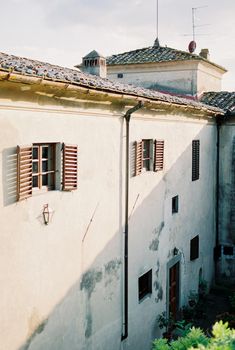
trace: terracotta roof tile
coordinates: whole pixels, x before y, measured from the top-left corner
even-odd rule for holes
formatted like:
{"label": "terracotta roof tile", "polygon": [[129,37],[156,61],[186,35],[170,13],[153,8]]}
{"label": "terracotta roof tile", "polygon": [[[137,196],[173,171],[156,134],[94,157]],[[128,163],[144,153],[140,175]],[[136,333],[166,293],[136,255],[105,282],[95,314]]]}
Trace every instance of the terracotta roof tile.
{"label": "terracotta roof tile", "polygon": [[111,56],[107,57],[107,65],[118,65],[135,64],[160,62],[178,61],[187,60],[199,60],[208,62],[226,71],[224,68],[214,63],[213,63],[198,55],[189,53],[189,52],[173,49],[173,48],[157,46],[150,46],[152,47],[143,48],[131,51],[118,54],[115,54]]}
{"label": "terracotta roof tile", "polygon": [[220,92],[208,92],[204,93],[200,100],[201,102],[221,109],[227,112],[231,113],[235,113],[235,92],[232,92],[222,91]]}
{"label": "terracotta roof tile", "polygon": [[121,83],[107,79],[101,78],[97,76],[84,73],[76,69],[66,68],[35,60],[9,55],[4,53],[0,53],[0,71],[14,72],[23,75],[37,77],[41,77],[46,80],[69,83],[73,85],[104,91],[146,98],[151,100],[162,101],[175,104],[191,106],[197,108],[201,108],[203,107],[219,113],[220,112],[217,108],[209,107],[193,100],[167,94],[152,90]]}

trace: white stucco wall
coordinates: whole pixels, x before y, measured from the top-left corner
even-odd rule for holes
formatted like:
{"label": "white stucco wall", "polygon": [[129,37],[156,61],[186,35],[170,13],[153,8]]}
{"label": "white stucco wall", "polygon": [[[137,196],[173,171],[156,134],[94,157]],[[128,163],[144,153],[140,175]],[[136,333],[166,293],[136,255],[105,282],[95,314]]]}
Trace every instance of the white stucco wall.
{"label": "white stucco wall", "polygon": [[[221,81],[224,71],[223,71],[215,66],[205,62],[195,61],[175,61],[173,62],[166,62],[141,64],[111,65],[107,67],[107,75],[110,79],[125,83],[129,83],[135,85],[147,88],[153,88],[157,90],[168,91],[181,94],[198,95],[206,91],[221,91]],[[117,78],[118,73],[123,73],[123,78]]]}
{"label": "white stucco wall", "polygon": [[[29,95],[9,95],[7,91],[0,103],[0,239],[1,243],[0,266],[1,285],[0,296],[1,320],[0,324],[1,346],[3,350],[90,350],[147,349],[154,337],[161,334],[155,323],[158,314],[167,309],[167,264],[173,259],[172,248],[178,247],[181,270],[181,305],[186,302],[190,290],[197,290],[199,268],[203,269],[203,277],[210,283],[213,277],[214,213],[215,167],[215,149],[216,127],[203,118],[164,111],[158,113],[141,110],[132,117],[130,125],[130,143],[144,139],[165,139],[165,170],[157,173],[149,172],[130,178],[129,261],[129,335],[126,341],[121,342],[123,316],[122,312],[123,300],[122,290],[124,201],[125,125],[117,106],[113,111],[108,106],[89,103],[85,106],[80,102],[71,105],[67,102],[56,102],[47,97],[41,97],[37,104]],[[16,146],[39,142],[65,142],[79,145],[79,154],[78,190],[73,192],[52,191],[35,195],[23,202],[15,202],[16,180]],[[149,269],[153,269],[153,293],[139,303],[138,296],[138,277]],[[200,163],[200,180],[191,182],[191,143],[193,139],[200,139],[201,154]],[[198,259],[190,263],[190,241],[196,234],[200,234],[200,254]],[[42,220],[43,205],[48,203],[53,212],[52,220],[47,227]],[[179,214],[171,214],[171,199],[179,194]]]}

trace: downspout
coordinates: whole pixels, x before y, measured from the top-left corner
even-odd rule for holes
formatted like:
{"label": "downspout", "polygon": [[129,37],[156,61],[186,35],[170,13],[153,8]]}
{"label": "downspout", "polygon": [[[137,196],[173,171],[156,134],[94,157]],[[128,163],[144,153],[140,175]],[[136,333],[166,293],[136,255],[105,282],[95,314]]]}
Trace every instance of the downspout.
{"label": "downspout", "polygon": [[130,152],[129,143],[129,126],[132,113],[138,110],[143,107],[143,103],[141,100],[137,105],[131,108],[125,113],[124,118],[126,121],[126,156],[125,179],[125,215],[124,238],[124,286],[123,290],[124,298],[124,303],[123,308],[124,312],[123,325],[123,330],[121,340],[125,340],[128,336],[128,232],[129,226],[128,228],[129,208],[129,150]]}
{"label": "downspout", "polygon": [[220,131],[221,121],[219,117],[217,120],[216,118],[217,132],[217,142],[216,167],[216,249],[218,249],[219,245],[219,194],[220,186],[219,179],[220,155]]}

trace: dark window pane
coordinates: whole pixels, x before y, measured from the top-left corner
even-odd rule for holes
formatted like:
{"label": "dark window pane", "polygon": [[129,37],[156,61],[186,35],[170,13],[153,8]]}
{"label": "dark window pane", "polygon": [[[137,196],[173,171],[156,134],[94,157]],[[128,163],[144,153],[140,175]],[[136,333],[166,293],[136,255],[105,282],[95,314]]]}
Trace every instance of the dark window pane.
{"label": "dark window pane", "polygon": [[38,162],[33,162],[33,166],[32,169],[33,173],[38,173]]}
{"label": "dark window pane", "polygon": [[149,159],[145,159],[144,161],[143,159],[143,168],[147,169],[145,170],[150,170],[150,160]]}
{"label": "dark window pane", "polygon": [[43,145],[42,150],[42,158],[48,158],[48,147],[44,147]]}
{"label": "dark window pane", "polygon": [[39,154],[38,149],[38,147],[33,147],[33,159],[38,159]]}
{"label": "dark window pane", "polygon": [[146,296],[148,294],[152,293],[152,270],[149,271],[139,278],[138,282],[139,292],[139,300],[140,300]]}
{"label": "dark window pane", "polygon": [[148,140],[144,140],[143,143],[143,158],[149,158],[150,156],[150,141]]}
{"label": "dark window pane", "polygon": [[193,238],[190,242],[190,260],[194,260],[198,258],[199,256],[199,235],[197,235],[197,236]]}
{"label": "dark window pane", "polygon": [[48,171],[48,161],[42,161],[42,172],[44,172]]}
{"label": "dark window pane", "polygon": [[43,186],[47,186],[48,184],[48,175],[46,174],[47,175],[43,175],[42,178],[42,184]]}
{"label": "dark window pane", "polygon": [[34,187],[38,187],[38,176],[33,176],[32,186]]}

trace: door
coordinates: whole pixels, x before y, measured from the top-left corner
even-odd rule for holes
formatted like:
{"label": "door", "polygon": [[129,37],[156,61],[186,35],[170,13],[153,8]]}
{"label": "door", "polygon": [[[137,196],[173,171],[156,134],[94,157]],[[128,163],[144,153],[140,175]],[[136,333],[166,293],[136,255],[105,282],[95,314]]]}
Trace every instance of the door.
{"label": "door", "polygon": [[176,319],[178,310],[179,310],[179,268],[180,266],[178,261],[176,264],[172,266],[169,270],[169,312],[172,316],[175,320]]}

